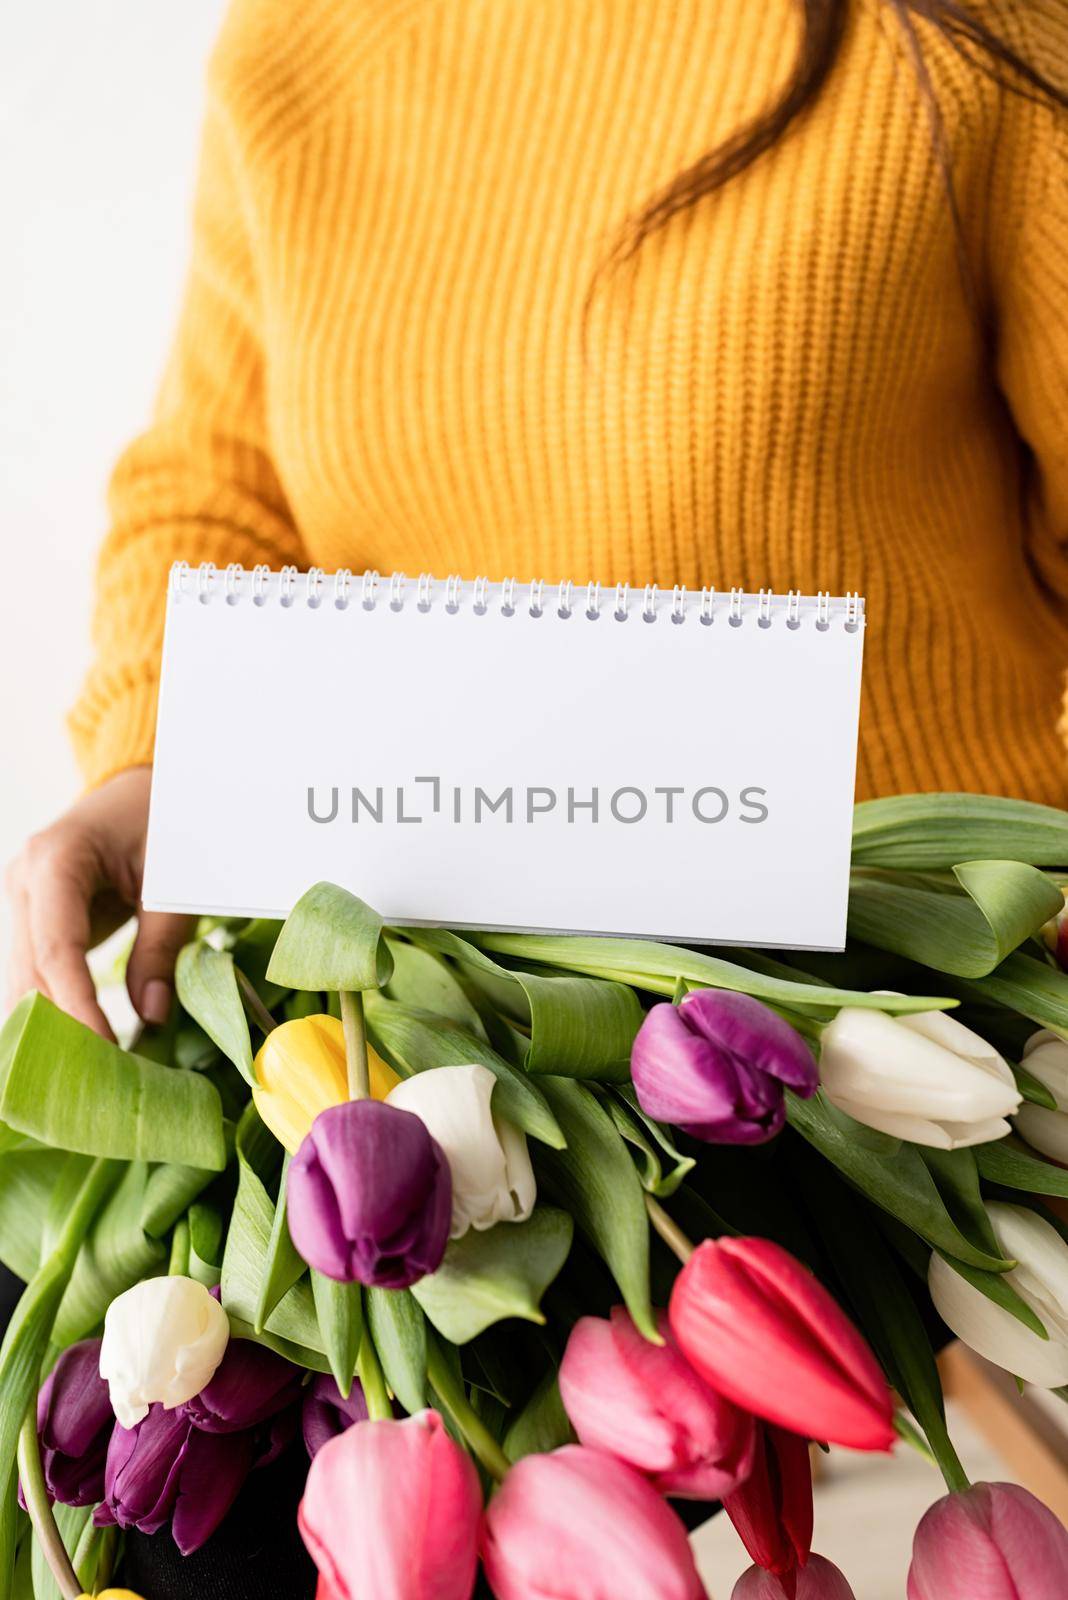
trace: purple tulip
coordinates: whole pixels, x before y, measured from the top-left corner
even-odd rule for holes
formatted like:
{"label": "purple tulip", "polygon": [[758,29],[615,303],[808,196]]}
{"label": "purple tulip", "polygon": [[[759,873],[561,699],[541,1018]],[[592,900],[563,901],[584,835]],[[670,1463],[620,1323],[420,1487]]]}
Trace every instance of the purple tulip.
{"label": "purple tulip", "polygon": [[252,1342],[233,1339],[211,1382],[193,1399],[170,1411],[155,1403],[132,1430],[116,1424],[108,1447],[101,1504],[93,1516],[96,1526],[118,1525],[151,1534],[170,1523],[172,1536],[183,1556],[201,1547],[224,1519],[250,1471],[269,1464],[294,1437],[297,1420],[296,1404],[303,1376],[301,1370]]}
{"label": "purple tulip", "polygon": [[633,1082],[642,1110],[658,1120],[672,1123],[693,1136],[714,1143],[753,1144],[766,1142],[780,1130],[785,1118],[784,1085],[806,1098],[814,1094],[819,1082],[816,1061],[802,1037],[776,1013],[750,996],[705,988],[687,994],[678,1006],[662,1003],[650,1009],[634,1041],[631,1061]]}
{"label": "purple tulip", "polygon": [[319,1113],[292,1162],[287,1181],[287,1215],[293,1243],[309,1265],[333,1279],[389,1288],[405,1288],[440,1265],[449,1235],[452,1205],[451,1175],[445,1155],[417,1115],[384,1103],[366,1099],[348,1102]]}
{"label": "purple tulip", "polygon": [[334,1379],[326,1374],[318,1374],[305,1390],[302,1411],[302,1427],[304,1443],[311,1460],[322,1446],[352,1425],[368,1419],[368,1412],[360,1383],[354,1382],[349,1397],[343,1397]]}
{"label": "purple tulip", "polygon": [[73,1506],[95,1505],[103,1495],[106,1452],[115,1423],[107,1384],[99,1375],[100,1339],[89,1339],[64,1349],[38,1395],[37,1422],[46,1487],[54,1500]]}

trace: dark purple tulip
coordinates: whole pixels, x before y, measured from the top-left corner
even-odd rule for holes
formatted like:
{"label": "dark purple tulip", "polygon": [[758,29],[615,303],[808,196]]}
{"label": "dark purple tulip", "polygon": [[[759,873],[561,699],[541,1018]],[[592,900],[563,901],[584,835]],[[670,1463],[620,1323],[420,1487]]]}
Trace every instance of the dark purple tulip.
{"label": "dark purple tulip", "polygon": [[440,1266],[449,1235],[452,1201],[451,1175],[445,1155],[417,1115],[384,1103],[366,1099],[346,1102],[319,1113],[292,1162],[287,1180],[287,1213],[292,1242],[310,1266],[336,1280],[390,1288],[405,1288]]}
{"label": "dark purple tulip", "polygon": [[779,1131],[785,1119],[784,1085],[806,1098],[814,1093],[819,1084],[816,1062],[803,1038],[777,1014],[751,996],[705,988],[691,992],[678,1005],[658,1004],[649,1011],[636,1037],[631,1060],[633,1082],[642,1110],[655,1119],[673,1124],[696,1137],[714,1143],[756,1144],[766,1141]]}
{"label": "dark purple tulip", "polygon": [[195,1397],[177,1409],[203,1432],[218,1434],[245,1430],[265,1421],[299,1399],[305,1372],[269,1349],[249,1340],[231,1339],[221,1362],[210,1381]]}
{"label": "dark purple tulip", "polygon": [[37,1422],[46,1487],[54,1500],[73,1506],[96,1504],[103,1495],[106,1452],[115,1423],[107,1384],[99,1375],[100,1339],[89,1339],[64,1349],[38,1395]]}
{"label": "dark purple tulip", "polygon": [[107,1454],[101,1503],[93,1517],[97,1526],[116,1525],[152,1534],[169,1523],[178,1550],[187,1555],[207,1541],[229,1511],[249,1472],[272,1461],[295,1435],[303,1371],[250,1340],[231,1340],[214,1377],[196,1397],[171,1411],[153,1403],[146,1417],[131,1430],[115,1424]]}
{"label": "dark purple tulip", "polygon": [[369,1417],[360,1383],[354,1382],[348,1398],[343,1397],[334,1379],[326,1374],[318,1374],[305,1390],[302,1411],[302,1428],[304,1441],[310,1460],[314,1458],[320,1448],[350,1426]]}

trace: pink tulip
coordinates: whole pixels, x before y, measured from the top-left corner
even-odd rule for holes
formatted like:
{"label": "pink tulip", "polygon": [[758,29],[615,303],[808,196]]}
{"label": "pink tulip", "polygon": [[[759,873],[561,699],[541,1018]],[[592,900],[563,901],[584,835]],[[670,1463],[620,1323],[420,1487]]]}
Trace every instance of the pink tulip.
{"label": "pink tulip", "polygon": [[863,1450],[889,1450],[894,1440],[892,1399],[885,1379],[868,1345],[831,1295],[803,1265],[779,1245],[763,1238],[724,1238],[702,1242],[677,1277],[668,1312],[679,1347],[706,1382],[740,1406],[794,1433]]}
{"label": "pink tulip", "polygon": [[[853,1590],[838,1568],[821,1556],[812,1554],[806,1567],[797,1575],[796,1600],[856,1600]],[[755,1566],[748,1569],[737,1582],[731,1596],[731,1600],[787,1600],[787,1591],[776,1577]]]}
{"label": "pink tulip", "polygon": [[469,1457],[449,1436],[438,1413],[428,1410],[401,1421],[365,1421],[356,1423],[321,1447],[312,1462],[298,1516],[301,1534],[321,1574],[320,1593],[332,1600],[469,1600],[476,1575],[478,1528],[482,1500],[477,1473]]}
{"label": "pink tulip", "polygon": [[655,1346],[640,1334],[624,1307],[615,1307],[608,1318],[583,1317],[572,1330],[558,1376],[565,1409],[582,1443],[617,1457],[648,1476],[660,1492],[693,1499],[721,1499],[747,1477],[752,1465],[755,1440],[754,1420],[705,1384],[675,1345],[665,1313],[658,1318],[665,1345]]}
{"label": "pink tulip", "polygon": [[560,1600],[705,1600],[705,1591],[698,1575],[683,1524],[648,1481],[619,1460],[582,1446],[568,1445],[550,1453],[525,1455],[508,1473],[484,1515],[480,1549],[487,1579],[497,1600],[532,1600],[535,1596]]}
{"label": "pink tulip", "polygon": [[752,1472],[744,1484],[724,1498],[724,1507],[752,1560],[779,1579],[785,1594],[793,1600],[797,1572],[809,1559],[813,1527],[813,1495],[808,1443],[795,1434],[761,1423],[757,1430],[756,1449]]}
{"label": "pink tulip", "polygon": [[1063,1600],[1068,1593],[1068,1531],[1046,1506],[1022,1487],[1006,1483],[978,1483],[965,1492],[947,1494],[924,1514],[915,1533],[906,1600]]}

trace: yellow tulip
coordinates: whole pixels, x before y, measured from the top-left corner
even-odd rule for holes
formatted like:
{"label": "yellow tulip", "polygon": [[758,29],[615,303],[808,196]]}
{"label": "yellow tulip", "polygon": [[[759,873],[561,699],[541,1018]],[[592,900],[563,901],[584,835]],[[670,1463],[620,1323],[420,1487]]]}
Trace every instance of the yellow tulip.
{"label": "yellow tulip", "polygon": [[[281,1024],[267,1036],[254,1062],[257,1085],[253,1090],[253,1099],[260,1117],[290,1153],[294,1155],[319,1113],[349,1099],[343,1029],[340,1020],[328,1015],[312,1015]],[[368,1046],[368,1057],[372,1098],[382,1100],[400,1080],[395,1072]]]}
{"label": "yellow tulip", "polygon": [[93,1598],[84,1593],[80,1596],[78,1600],[142,1600],[142,1597],[127,1589],[109,1588],[98,1592]]}

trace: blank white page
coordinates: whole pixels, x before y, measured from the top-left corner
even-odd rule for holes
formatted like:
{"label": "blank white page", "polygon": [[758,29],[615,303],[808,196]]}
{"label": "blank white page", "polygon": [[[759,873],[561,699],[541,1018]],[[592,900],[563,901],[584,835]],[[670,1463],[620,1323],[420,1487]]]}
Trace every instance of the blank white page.
{"label": "blank white page", "polygon": [[791,947],[839,948],[844,944],[864,615],[858,599],[555,587],[265,573],[220,575],[178,567],[170,582],[144,896],[148,908],[282,917],[312,883],[326,878],[355,892],[394,923],[576,931]]}

